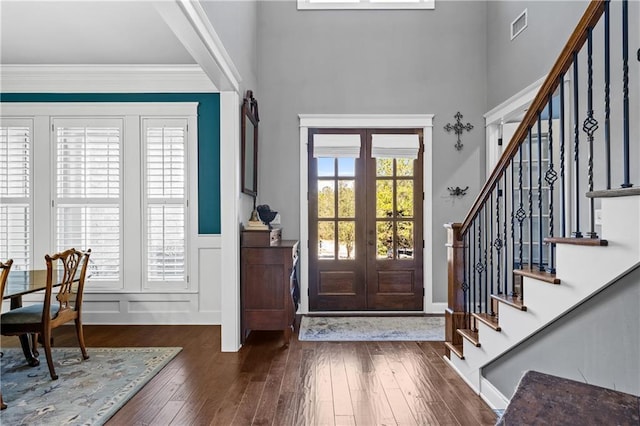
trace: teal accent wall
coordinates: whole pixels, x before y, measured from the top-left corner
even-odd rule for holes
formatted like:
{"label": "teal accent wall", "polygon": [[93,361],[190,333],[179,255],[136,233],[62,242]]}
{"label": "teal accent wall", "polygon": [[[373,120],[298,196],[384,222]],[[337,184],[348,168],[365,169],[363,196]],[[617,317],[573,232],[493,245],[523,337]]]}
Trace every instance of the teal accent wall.
{"label": "teal accent wall", "polygon": [[221,234],[220,205],[220,97],[218,93],[80,93],[76,94],[68,93],[6,93],[0,95],[0,102],[169,102],[198,102],[198,229],[200,234]]}

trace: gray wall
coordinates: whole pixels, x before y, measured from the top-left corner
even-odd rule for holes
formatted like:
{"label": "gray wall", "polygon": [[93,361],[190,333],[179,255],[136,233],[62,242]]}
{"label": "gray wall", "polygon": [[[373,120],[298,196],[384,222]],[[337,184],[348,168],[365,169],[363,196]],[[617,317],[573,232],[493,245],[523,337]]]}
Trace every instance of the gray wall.
{"label": "gray wall", "polygon": [[257,95],[257,13],[258,5],[257,0],[234,1],[230,0],[218,0],[214,1],[204,1],[200,2],[233,62],[242,77],[241,87],[243,93],[248,89],[254,90],[254,95]]}
{"label": "gray wall", "polygon": [[[585,10],[589,2],[583,1],[489,1],[487,8],[487,55],[488,59],[487,86],[488,99],[487,110],[491,109],[521,90],[547,74],[561,51]],[[511,42],[510,38],[510,24],[524,9],[528,9],[528,27]]]}
{"label": "gray wall", "polygon": [[640,334],[637,329],[640,324],[640,267],[636,267],[634,271],[595,297],[513,350],[500,357],[483,369],[483,375],[507,397],[511,397],[524,370],[534,370],[640,396]]}
{"label": "gray wall", "polygon": [[[258,85],[260,93],[259,203],[266,203],[281,213],[284,238],[299,238],[299,142],[298,113],[404,113],[435,114],[433,143],[434,163],[433,201],[434,243],[433,264],[434,302],[446,302],[446,260],[444,223],[463,219],[480,187],[484,154],[484,126],[482,114],[486,111],[486,2],[438,2],[434,11],[297,11],[295,1],[265,1],[258,4]],[[442,130],[458,110],[464,115],[464,121],[472,123],[476,128],[463,136],[464,149],[459,152],[454,149],[455,137]],[[447,186],[471,187],[464,198],[454,200],[448,196]]]}

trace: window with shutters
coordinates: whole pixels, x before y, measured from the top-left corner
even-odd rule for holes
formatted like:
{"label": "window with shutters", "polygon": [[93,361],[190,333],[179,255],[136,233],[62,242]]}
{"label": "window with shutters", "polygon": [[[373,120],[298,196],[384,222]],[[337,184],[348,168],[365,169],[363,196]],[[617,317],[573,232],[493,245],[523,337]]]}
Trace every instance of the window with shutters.
{"label": "window with shutters", "polygon": [[54,226],[56,247],[59,252],[72,247],[82,250],[92,248],[91,262],[88,270],[93,281],[119,282],[121,278],[121,234],[122,230],[121,163],[121,149],[123,129],[122,119],[53,119],[53,128],[55,152],[54,157],[55,200]]}
{"label": "window with shutters", "polygon": [[146,284],[150,287],[155,287],[159,284],[186,284],[186,241],[187,217],[187,187],[186,176],[187,152],[187,121],[178,119],[143,119],[144,166],[144,204],[145,224],[144,228]]}
{"label": "window with shutters", "polygon": [[13,270],[25,270],[31,268],[31,224],[30,217],[32,204],[31,199],[31,152],[32,146],[33,124],[31,120],[12,119],[0,121],[0,260],[5,261],[9,259],[14,259]]}
{"label": "window with shutters", "polygon": [[[180,293],[197,291],[198,262],[188,255],[194,251],[188,244],[196,243],[198,216],[197,185],[189,185],[189,181],[197,182],[197,102],[123,103],[3,103],[0,120],[0,260],[14,259],[14,269],[44,269],[44,255],[72,248],[83,250],[91,249],[88,284],[85,291],[89,293],[118,292]],[[194,285],[190,284],[189,273],[195,274]],[[103,304],[100,309],[113,309]]]}

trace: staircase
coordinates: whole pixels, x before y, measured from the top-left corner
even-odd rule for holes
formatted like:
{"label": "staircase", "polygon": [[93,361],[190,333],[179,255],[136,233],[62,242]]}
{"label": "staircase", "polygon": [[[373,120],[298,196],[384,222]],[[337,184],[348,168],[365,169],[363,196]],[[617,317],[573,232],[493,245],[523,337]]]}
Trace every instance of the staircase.
{"label": "staircase", "polygon": [[[629,2],[592,1],[563,50],[463,223],[448,224],[448,307],[446,311],[446,359],[467,383],[496,409],[504,408],[509,401],[482,374],[483,366],[510,350],[624,274],[640,262],[640,189],[631,182],[640,180],[640,136],[637,123],[640,113],[637,100],[630,97],[640,95],[638,61],[629,66],[629,23],[636,30],[639,22],[629,17]],[[612,182],[622,182],[615,188]]]}

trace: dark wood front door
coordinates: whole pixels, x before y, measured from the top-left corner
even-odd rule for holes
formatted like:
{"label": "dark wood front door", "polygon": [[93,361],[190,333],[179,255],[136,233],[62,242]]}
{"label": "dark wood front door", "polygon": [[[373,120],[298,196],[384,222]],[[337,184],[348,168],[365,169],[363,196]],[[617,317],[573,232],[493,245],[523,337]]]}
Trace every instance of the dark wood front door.
{"label": "dark wood front door", "polygon": [[[309,307],[311,311],[395,310],[423,310],[423,244],[422,133],[420,129],[309,129]],[[398,133],[419,134],[420,146],[418,159],[396,158],[373,158],[371,154],[371,141],[374,134],[394,134]],[[314,157],[314,134],[327,134],[352,135],[360,138],[361,145],[359,157]]]}

